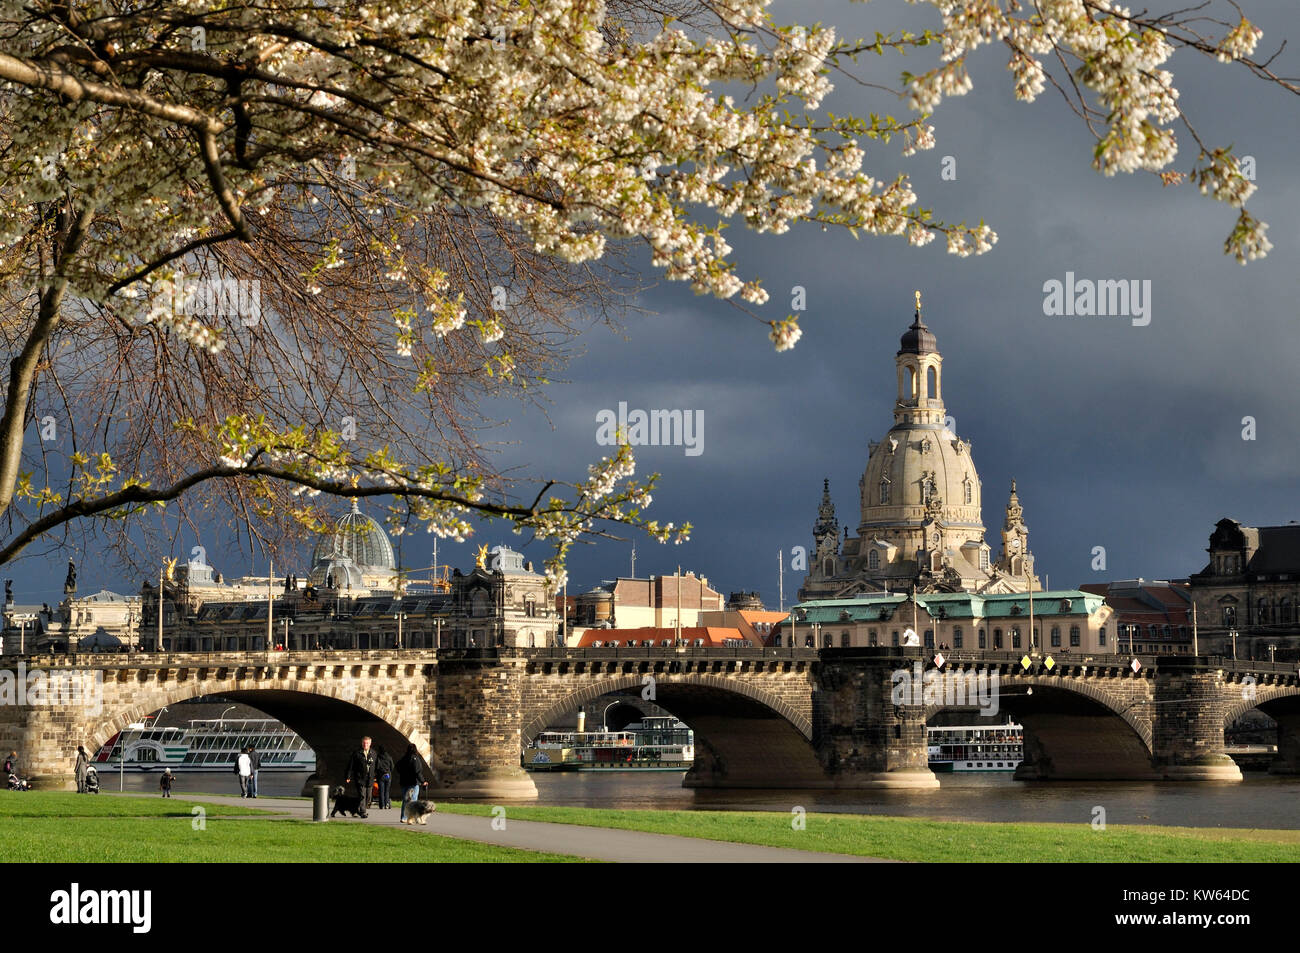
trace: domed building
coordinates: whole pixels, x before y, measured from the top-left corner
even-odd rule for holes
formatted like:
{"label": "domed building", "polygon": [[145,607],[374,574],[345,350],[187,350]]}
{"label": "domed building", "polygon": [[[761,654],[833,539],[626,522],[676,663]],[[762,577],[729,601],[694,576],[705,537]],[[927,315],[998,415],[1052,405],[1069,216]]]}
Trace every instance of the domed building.
{"label": "domed building", "polygon": [[333,588],[359,590],[391,590],[395,588],[396,562],[391,541],[379,523],[360,512],[357,502],[353,499],[351,511],[337,521],[334,534],[319,541],[312,552],[312,569],[308,578],[313,585],[327,587],[333,582]]}
{"label": "domed building", "polygon": [[1002,556],[993,563],[981,516],[982,488],[968,441],[959,438],[942,401],[942,360],[935,335],[922,320],[919,291],[914,321],[902,337],[896,357],[897,389],[893,426],[881,441],[870,443],[868,460],[860,484],[860,520],[854,537],[846,525],[842,539],[827,480],[814,526],[814,554],[799,600],[838,598],[883,591],[958,592],[1007,593],[1041,589],[1033,568],[1022,511],[1013,481],[1002,533]]}

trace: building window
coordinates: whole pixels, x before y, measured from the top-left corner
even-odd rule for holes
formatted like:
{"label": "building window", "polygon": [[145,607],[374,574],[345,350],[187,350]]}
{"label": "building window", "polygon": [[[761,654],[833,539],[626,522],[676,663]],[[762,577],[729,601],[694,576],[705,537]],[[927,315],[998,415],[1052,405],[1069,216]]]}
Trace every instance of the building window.
{"label": "building window", "polygon": [[928,648],[934,648],[934,629],[926,629],[924,636],[924,645]]}
{"label": "building window", "polygon": [[1014,626],[1011,631],[1012,641],[1012,648],[1017,649],[1021,649],[1021,634],[1018,626]]}
{"label": "building window", "polygon": [[978,649],[987,649],[987,643],[986,630],[981,627],[978,631]]}
{"label": "building window", "polygon": [[525,615],[528,617],[535,617],[536,613],[536,605],[534,600],[529,599],[525,601],[524,609],[525,607]]}
{"label": "building window", "polygon": [[774,638],[774,647],[782,647],[782,636],[778,633]]}
{"label": "building window", "polygon": [[832,557],[826,557],[823,562],[823,576],[830,577],[834,575],[834,561]]}
{"label": "building window", "polygon": [[1107,646],[1107,641],[1106,626],[1099,627],[1098,636],[1098,642],[1100,646]]}
{"label": "building window", "polygon": [[1269,602],[1265,599],[1259,599],[1257,606],[1257,622],[1263,624],[1270,622],[1269,615]]}
{"label": "building window", "polygon": [[993,647],[995,650],[999,650],[1003,648],[1003,634],[1001,628],[995,628],[993,631]]}
{"label": "building window", "polygon": [[868,569],[875,570],[879,568],[879,552],[873,548],[868,554]]}
{"label": "building window", "polygon": [[1236,625],[1236,611],[1234,606],[1224,606],[1222,610],[1223,618],[1223,625],[1231,627]]}
{"label": "building window", "polygon": [[1052,626],[1050,632],[1050,646],[1056,648],[1061,646],[1061,635],[1059,626]]}
{"label": "building window", "polygon": [[1070,627],[1070,647],[1080,647],[1080,629],[1077,625]]}
{"label": "building window", "polygon": [[899,646],[900,642],[898,630],[892,630],[892,646]]}
{"label": "building window", "polygon": [[964,483],[964,503],[968,505],[972,504],[973,500],[973,486],[970,480],[968,478]]}
{"label": "building window", "polygon": [[963,632],[961,626],[955,626],[953,632],[953,649],[963,649]]}
{"label": "building window", "polygon": [[981,548],[979,558],[980,569],[986,571],[990,568],[989,551],[985,548]]}
{"label": "building window", "polygon": [[879,485],[879,503],[883,505],[890,503],[890,487],[888,479],[882,479]]}
{"label": "building window", "polygon": [[870,629],[868,635],[869,633],[869,642],[871,646],[876,646],[878,643],[878,633],[876,629]]}
{"label": "building window", "polygon": [[850,647],[850,634],[847,630],[842,632],[841,637],[841,647],[845,648]]}

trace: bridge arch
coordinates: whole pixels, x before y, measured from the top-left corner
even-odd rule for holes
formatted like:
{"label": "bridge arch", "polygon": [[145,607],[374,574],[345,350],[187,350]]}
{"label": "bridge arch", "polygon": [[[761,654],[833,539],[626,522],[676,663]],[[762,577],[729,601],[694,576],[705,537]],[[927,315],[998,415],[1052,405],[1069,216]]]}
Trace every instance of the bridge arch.
{"label": "bridge arch", "polygon": [[[695,733],[695,762],[683,780],[684,786],[750,788],[825,786],[825,773],[812,743],[813,731],[809,714],[774,692],[745,680],[710,672],[661,673],[655,676],[653,701],[688,724]],[[553,695],[524,715],[521,745],[529,745],[549,724],[587,702],[615,691],[643,688],[644,673],[626,672],[606,675],[575,675],[563,694]]]}
{"label": "bridge arch", "polygon": [[[1150,779],[1158,776],[1153,765],[1154,735],[1151,720],[1150,685],[1134,683],[1128,697],[1084,680],[1057,676],[1004,674],[1000,676],[997,713],[1012,716],[1022,725],[1024,754],[1015,776],[1018,780],[1060,779],[1095,780],[1119,778]],[[927,704],[924,715],[928,724],[942,709],[978,707],[976,705]]]}
{"label": "bridge arch", "polygon": [[[692,685],[732,693],[748,698],[783,718],[808,741],[812,741],[812,727],[810,719],[778,696],[759,687],[746,684],[733,678],[722,678],[705,673],[684,673],[655,676],[656,697],[671,686]],[[523,744],[528,745],[556,719],[595,699],[613,692],[632,688],[642,689],[644,677],[643,673],[623,673],[594,679],[592,684],[585,684],[525,721],[522,733]],[[660,698],[651,699],[660,703]]]}

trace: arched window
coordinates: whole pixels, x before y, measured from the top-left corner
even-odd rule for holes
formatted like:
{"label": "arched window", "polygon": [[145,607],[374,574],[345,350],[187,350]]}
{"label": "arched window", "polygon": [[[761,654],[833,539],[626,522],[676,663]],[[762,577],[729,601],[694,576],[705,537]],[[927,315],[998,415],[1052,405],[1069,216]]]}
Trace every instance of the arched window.
{"label": "arched window", "polygon": [[978,649],[987,649],[987,643],[986,630],[981,627],[978,631]]}
{"label": "arched window", "polygon": [[980,568],[986,572],[990,567],[989,551],[985,548],[981,548],[979,558]]}
{"label": "arched window", "polygon": [[834,559],[831,557],[825,557],[823,564],[823,575],[829,577],[834,575]]}
{"label": "arched window", "polygon": [[935,399],[938,393],[937,374],[936,368],[930,367],[927,372],[927,398],[931,399]]}
{"label": "arched window", "polygon": [[968,477],[964,482],[964,503],[968,505],[973,504],[973,485],[971,480]]}
{"label": "arched window", "polygon": [[917,396],[918,386],[918,382],[915,369],[910,366],[904,367],[905,394],[914,400]]}
{"label": "arched window", "polygon": [[868,568],[874,570],[879,568],[879,552],[875,549],[873,549],[868,552]]}
{"label": "arched window", "polygon": [[1052,626],[1050,630],[1050,643],[1051,647],[1061,647],[1061,634],[1059,626]]}
{"label": "arched window", "polygon": [[775,647],[782,647],[782,635],[778,634],[774,638],[773,643]]}
{"label": "arched window", "polygon": [[1021,634],[1018,625],[1011,628],[1012,648],[1018,649],[1021,648]]}
{"label": "arched window", "polygon": [[1257,622],[1262,624],[1270,622],[1269,615],[1269,604],[1267,599],[1261,598],[1257,604]]}
{"label": "arched window", "polygon": [[1107,639],[1106,626],[1101,626],[1098,631],[1098,644],[1101,646],[1107,646]]}
{"label": "arched window", "polygon": [[995,628],[993,631],[993,647],[995,650],[999,650],[1003,648],[1003,634],[1001,628]]}
{"label": "arched window", "polygon": [[888,479],[881,479],[879,486],[879,503],[883,505],[889,504],[890,500],[890,485]]}
{"label": "arched window", "polygon": [[952,644],[954,649],[959,649],[963,648],[963,631],[961,626],[955,626],[953,630],[953,642]]}
{"label": "arched window", "polygon": [[846,648],[850,647],[850,633],[846,630],[841,632],[841,647]]}

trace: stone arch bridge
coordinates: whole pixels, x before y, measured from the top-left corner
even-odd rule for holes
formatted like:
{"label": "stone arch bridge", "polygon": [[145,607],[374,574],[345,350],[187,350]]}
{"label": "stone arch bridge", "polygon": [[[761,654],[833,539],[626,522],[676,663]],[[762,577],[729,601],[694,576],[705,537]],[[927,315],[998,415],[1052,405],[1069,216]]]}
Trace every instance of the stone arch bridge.
{"label": "stone arch bridge", "polygon": [[1224,725],[1256,706],[1279,722],[1279,752],[1274,771],[1300,774],[1300,681],[1294,666],[1199,657],[1142,657],[1135,672],[1129,656],[1035,658],[1025,667],[1018,653],[953,653],[940,668],[919,648],[625,648],[594,649],[432,649],[312,652],[11,656],[0,660],[0,747],[19,751],[21,769],[41,787],[70,787],[77,744],[93,751],[130,723],[185,699],[218,694],[253,706],[293,727],[317,753],[319,780],[340,782],[345,759],[364,733],[396,753],[412,742],[437,769],[437,797],[510,798],[535,796],[537,790],[520,766],[521,752],[553,720],[610,691],[636,689],[688,723],[696,732],[696,763],[684,779],[687,786],[749,788],[928,788],[939,784],[927,764],[926,723],[945,709],[992,705],[1025,726],[1025,757],[1017,776],[1032,779],[1128,779],[1241,780],[1241,773],[1224,751]]}

